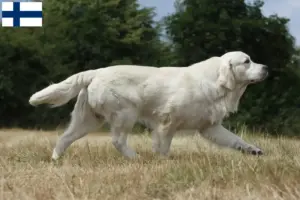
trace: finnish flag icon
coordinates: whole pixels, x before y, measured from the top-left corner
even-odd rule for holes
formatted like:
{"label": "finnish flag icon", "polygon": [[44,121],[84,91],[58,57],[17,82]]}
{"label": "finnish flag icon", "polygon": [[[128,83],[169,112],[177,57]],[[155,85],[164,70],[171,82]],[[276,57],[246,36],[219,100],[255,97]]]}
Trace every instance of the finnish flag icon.
{"label": "finnish flag icon", "polygon": [[1,8],[2,16],[2,27],[42,27],[43,16],[42,13],[42,2],[2,2],[2,10]]}

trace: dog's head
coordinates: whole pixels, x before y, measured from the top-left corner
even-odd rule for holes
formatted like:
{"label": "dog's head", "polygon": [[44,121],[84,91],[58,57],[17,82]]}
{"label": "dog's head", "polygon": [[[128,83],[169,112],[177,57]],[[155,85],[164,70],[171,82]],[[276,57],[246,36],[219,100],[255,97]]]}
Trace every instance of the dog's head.
{"label": "dog's head", "polygon": [[230,90],[233,90],[237,84],[246,84],[255,83],[264,80],[268,75],[267,66],[253,62],[250,57],[246,54],[242,52],[238,51],[229,52],[221,56],[221,65],[219,71],[218,83],[222,86]]}

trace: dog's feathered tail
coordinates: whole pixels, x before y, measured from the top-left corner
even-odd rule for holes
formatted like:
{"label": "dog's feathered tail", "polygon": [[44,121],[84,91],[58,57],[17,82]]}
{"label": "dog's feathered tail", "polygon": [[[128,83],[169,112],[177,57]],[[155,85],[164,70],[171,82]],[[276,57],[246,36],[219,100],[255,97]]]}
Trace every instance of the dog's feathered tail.
{"label": "dog's feathered tail", "polygon": [[65,80],[59,83],[53,84],[35,93],[30,97],[29,102],[31,105],[36,106],[42,104],[50,104],[52,108],[53,107],[57,107],[65,104],[73,98],[77,96],[82,88],[86,88],[92,81],[93,79],[96,75],[97,70],[90,70],[78,73],[71,76]]}

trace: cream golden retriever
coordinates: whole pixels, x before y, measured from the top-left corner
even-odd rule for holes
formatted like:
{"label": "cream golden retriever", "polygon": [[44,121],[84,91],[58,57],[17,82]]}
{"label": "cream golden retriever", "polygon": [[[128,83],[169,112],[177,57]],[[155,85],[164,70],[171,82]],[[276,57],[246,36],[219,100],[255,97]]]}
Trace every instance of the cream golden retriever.
{"label": "cream golden retriever", "polygon": [[113,144],[117,150],[127,157],[132,158],[136,156],[136,152],[127,145],[127,135],[132,129],[136,122],[142,122],[152,130],[153,142],[153,151],[165,156],[168,154],[173,136],[176,131],[186,129],[196,130],[204,137],[221,146],[229,147],[256,155],[262,154],[262,150],[255,146],[248,143],[222,126],[222,120],[231,113],[237,111],[240,99],[249,84],[264,80],[268,76],[267,66],[253,62],[247,54],[239,51],[233,51],[218,57],[213,57],[186,67],[165,67],[159,68],[147,66],[127,65],[121,65],[86,71],[71,76],[62,82],[51,85],[32,95],[29,101],[31,105],[50,104],[54,107],[60,106],[77,96],[77,101],[73,110],[70,125],[58,141],[52,155],[52,159],[58,159],[66,149],[73,142],[98,128],[106,121],[110,124]]}

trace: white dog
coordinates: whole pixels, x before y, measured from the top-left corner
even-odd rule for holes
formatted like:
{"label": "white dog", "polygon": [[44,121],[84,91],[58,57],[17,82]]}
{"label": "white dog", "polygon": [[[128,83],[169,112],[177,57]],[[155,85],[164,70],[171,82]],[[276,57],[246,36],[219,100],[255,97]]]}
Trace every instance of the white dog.
{"label": "white dog", "polygon": [[97,129],[106,121],[110,124],[113,144],[125,157],[134,158],[137,154],[127,144],[127,135],[137,121],[143,122],[152,129],[153,141],[153,150],[163,155],[168,155],[172,139],[176,131],[186,129],[193,129],[198,131],[206,138],[222,146],[229,147],[257,155],[263,154],[260,149],[246,142],[226,129],[221,124],[223,119],[231,113],[237,111],[240,98],[249,84],[264,80],[268,76],[267,66],[253,62],[248,55],[242,52],[236,51],[227,53],[219,57],[214,57],[187,67],[165,67],[159,68],[146,66],[126,65],[121,65],[86,71],[76,74],[57,84],[53,84],[42,90],[32,95],[29,101],[31,105],[50,104],[54,107],[61,106],[78,95],[77,101],[73,110],[70,125],[58,141],[52,155],[52,159],[58,159],[68,146],[76,140]]}

